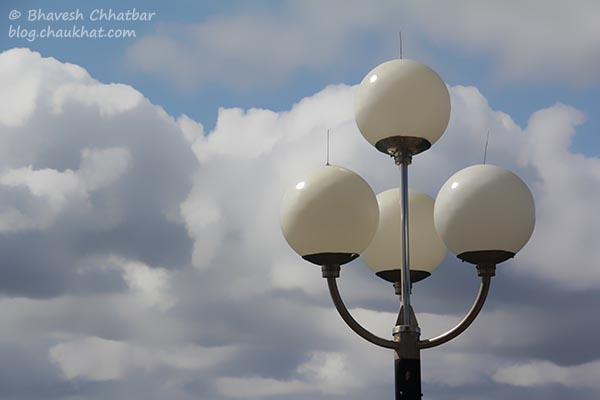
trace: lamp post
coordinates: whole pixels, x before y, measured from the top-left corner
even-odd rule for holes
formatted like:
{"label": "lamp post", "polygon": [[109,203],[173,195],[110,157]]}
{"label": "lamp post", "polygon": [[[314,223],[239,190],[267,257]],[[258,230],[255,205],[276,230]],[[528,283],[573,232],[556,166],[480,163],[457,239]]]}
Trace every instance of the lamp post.
{"label": "lamp post", "polygon": [[[513,257],[527,242],[533,231],[535,220],[535,209],[532,195],[523,181],[511,172],[493,165],[475,165],[455,173],[441,188],[435,200],[425,194],[408,189],[408,168],[414,156],[428,149],[441,137],[447,126],[450,114],[450,98],[445,83],[432,69],[415,61],[399,59],[383,63],[368,73],[357,88],[355,100],[355,119],[361,134],[378,150],[392,157],[400,170],[400,188],[386,191],[376,196],[370,187],[359,175],[342,167],[327,165],[313,171],[284,194],[281,211],[281,227],[287,242],[305,260],[321,266],[334,304],[341,317],[354,332],[375,345],[395,350],[395,399],[410,400],[421,399],[420,351],[440,345],[458,336],[474,321],[484,304],[497,264]],[[421,340],[419,326],[410,301],[412,284],[428,277],[444,259],[448,249],[463,261],[474,264],[481,281],[480,290],[471,309],[460,323],[448,332],[430,339]],[[359,257],[381,278],[393,283],[402,303],[390,340],[376,336],[360,325],[345,307],[337,286],[341,266]]]}

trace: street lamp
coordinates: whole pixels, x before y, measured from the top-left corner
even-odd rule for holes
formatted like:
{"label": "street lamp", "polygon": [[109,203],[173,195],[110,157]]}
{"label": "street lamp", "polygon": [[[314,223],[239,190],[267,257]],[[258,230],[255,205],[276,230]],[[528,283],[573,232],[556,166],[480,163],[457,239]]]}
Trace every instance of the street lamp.
{"label": "street lamp", "polygon": [[[535,226],[535,209],[532,195],[523,181],[511,172],[493,165],[474,165],[457,172],[442,186],[435,200],[428,196],[408,189],[408,168],[413,156],[429,149],[445,132],[450,116],[450,98],[445,82],[429,67],[411,60],[399,59],[383,63],[368,73],[357,88],[355,96],[355,119],[361,134],[380,151],[392,157],[400,169],[400,188],[386,191],[377,196],[360,176],[345,168],[329,165],[316,169],[285,193],[281,210],[281,227],[287,242],[304,259],[321,267],[336,309],[349,327],[366,340],[376,345],[395,350],[395,399],[421,399],[420,350],[440,345],[460,335],[478,315],[488,294],[491,278],[495,275],[496,265],[513,257],[529,240]],[[443,260],[448,248],[461,260],[475,265],[481,280],[481,285],[473,306],[461,322],[451,330],[434,338],[421,340],[419,326],[410,302],[412,284],[428,277]],[[393,341],[378,337],[360,325],[351,315],[342,301],[336,282],[342,266],[360,256],[371,270],[383,279],[392,282],[401,300],[401,307],[393,332]]]}

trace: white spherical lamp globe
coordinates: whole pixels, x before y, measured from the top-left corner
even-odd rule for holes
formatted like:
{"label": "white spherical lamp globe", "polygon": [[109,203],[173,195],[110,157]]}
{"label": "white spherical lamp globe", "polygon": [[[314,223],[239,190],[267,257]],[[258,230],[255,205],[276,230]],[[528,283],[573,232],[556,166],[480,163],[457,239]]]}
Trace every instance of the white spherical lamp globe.
{"label": "white spherical lamp globe", "polygon": [[280,218],[282,231],[289,245],[303,258],[318,265],[342,265],[354,259],[368,246],[376,231],[379,218],[379,210],[376,197],[371,188],[358,174],[341,167],[329,165],[314,170],[297,183],[286,192],[282,202]]}
{"label": "white spherical lamp globe", "polygon": [[389,153],[389,139],[398,137],[415,138],[421,143],[413,154],[427,149],[440,138],[448,125],[450,114],[450,98],[446,85],[436,72],[427,66],[411,60],[395,59],[379,65],[369,72],[355,90],[355,117],[359,130],[366,140],[383,152]]}
{"label": "white spherical lamp globe", "polygon": [[526,184],[512,172],[497,166],[487,164],[470,166],[454,174],[442,187],[437,196],[434,209],[434,221],[437,232],[451,251],[464,261],[476,264],[487,263],[497,264],[514,256],[527,242],[532,234],[535,223],[535,207],[532,195]]}
{"label": "white spherical lamp globe", "polygon": [[[436,269],[446,256],[447,250],[443,242],[436,232],[433,219],[434,201],[429,195],[409,189],[408,195],[409,233],[409,261],[411,282],[416,282],[427,277]],[[402,238],[400,212],[400,189],[391,189],[376,195],[379,207],[379,222],[376,234],[367,249],[361,254],[361,258],[369,268],[375,272],[379,277],[391,282],[400,282],[401,248]]]}

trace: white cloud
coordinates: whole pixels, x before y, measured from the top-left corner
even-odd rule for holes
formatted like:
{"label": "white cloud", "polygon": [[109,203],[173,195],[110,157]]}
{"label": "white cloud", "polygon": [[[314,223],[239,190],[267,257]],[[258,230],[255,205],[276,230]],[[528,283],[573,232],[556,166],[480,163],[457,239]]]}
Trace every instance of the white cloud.
{"label": "white cloud", "polygon": [[25,187],[36,198],[44,199],[43,203],[31,210],[29,214],[23,212],[17,208],[9,207],[0,214],[0,231],[16,231],[32,229],[46,229],[64,208],[82,202],[86,205],[90,194],[115,182],[127,169],[130,157],[129,152],[123,148],[94,149],[84,148],[81,152],[81,164],[78,170],[67,169],[63,171],[58,171],[50,168],[34,169],[30,166],[8,170],[0,174],[0,185],[13,188]]}
{"label": "white cloud", "polygon": [[22,186],[26,186],[34,196],[47,198],[49,203],[53,208],[57,208],[61,206],[69,196],[83,196],[85,192],[80,186],[80,182],[73,170],[68,170],[61,172],[51,169],[33,170],[31,166],[22,168],[16,169],[11,169],[5,172],[0,179],[2,185],[15,187]]}
{"label": "white cloud", "polygon": [[494,368],[501,362],[500,356],[482,353],[456,352],[443,348],[429,351],[422,356],[422,369],[427,372],[423,377],[423,381],[432,383],[439,384],[454,388],[465,386],[485,383],[489,380],[489,376],[494,372]]}
{"label": "white cloud", "polygon": [[285,381],[269,378],[255,377],[245,378],[225,377],[217,379],[216,384],[219,392],[226,397],[235,398],[250,398],[278,396],[302,393],[310,390],[305,383],[298,380]]}
{"label": "white cloud", "polygon": [[[219,268],[218,254],[228,254],[229,239],[237,237],[239,241],[235,245],[238,250],[232,254],[243,257],[236,263],[261,257],[269,264],[280,254],[282,262],[291,257],[283,241],[277,219],[279,204],[285,185],[305,172],[307,166],[315,166],[324,162],[324,153],[317,149],[324,148],[324,139],[327,126],[337,127],[347,121],[352,102],[347,86],[331,86],[315,96],[302,100],[289,112],[277,113],[267,110],[254,109],[244,113],[238,109],[220,111],[215,130],[206,137],[199,137],[192,146],[200,164],[193,189],[180,208],[190,236],[195,239],[193,261],[198,268]],[[332,138],[332,159],[341,158],[345,137]],[[360,137],[350,137],[351,143],[362,142]],[[266,287],[264,282],[253,287],[261,291]],[[256,279],[262,281],[261,273],[256,271]],[[243,292],[250,289],[250,285],[244,284]],[[265,247],[264,242],[270,243],[274,247]],[[239,293],[235,285],[231,291]],[[258,268],[267,268],[266,275],[270,264]],[[344,137],[347,132],[340,132]]]}
{"label": "white cloud", "polygon": [[[593,223],[589,216],[594,214],[594,206],[600,199],[600,159],[571,153],[569,147],[577,126],[584,122],[584,115],[579,111],[561,104],[557,104],[547,109],[538,111],[531,116],[526,133],[528,145],[522,152],[522,158],[526,164],[535,168],[539,181],[533,182],[538,220],[533,238],[522,254],[522,261],[527,264],[527,269],[538,277],[554,280],[569,288],[597,288],[600,283],[600,270],[594,267],[600,260],[600,251],[594,243],[594,238],[600,237],[600,226]],[[581,275],[574,279],[574,274]]]}
{"label": "white cloud", "polygon": [[[189,179],[197,165],[189,142],[202,135],[201,125],[183,117],[176,121],[129,86],[117,84],[106,85],[92,79],[84,69],[43,57],[27,49],[16,49],[0,53],[0,80],[8,82],[0,95],[0,103],[6,103],[9,112],[0,113],[0,230],[0,245],[3,253],[0,318],[5,327],[0,342],[21,358],[48,373],[48,385],[65,385],[55,379],[57,366],[66,379],[105,381],[140,376],[149,380],[158,373],[186,376],[218,366],[238,353],[238,344],[218,343],[209,334],[214,324],[199,323],[195,314],[187,310],[193,302],[188,301],[182,309],[175,309],[182,294],[191,246],[181,219],[173,218],[190,189]],[[160,386],[170,393],[182,389]],[[11,102],[19,103],[19,110],[11,109]],[[48,363],[48,355],[55,364]]]}
{"label": "white cloud", "polygon": [[498,369],[493,375],[493,379],[497,382],[515,386],[532,387],[555,384],[559,384],[567,387],[576,388],[588,388],[600,390],[600,382],[598,379],[598,372],[600,369],[600,361],[571,366],[560,366],[551,362],[538,360],[516,365],[506,366]]}
{"label": "white cloud", "polygon": [[143,97],[140,93],[132,89],[130,86],[122,84],[104,84],[97,82],[92,84],[88,83],[76,83],[64,84],[55,91],[53,95],[53,111],[56,115],[62,113],[64,105],[69,102],[73,102],[97,109],[100,115],[104,117],[128,111],[132,109],[142,101]]}
{"label": "white cloud", "polygon": [[356,374],[356,370],[351,367],[353,364],[346,354],[331,352],[314,352],[306,363],[300,365],[297,370],[299,375],[304,377],[311,387],[316,388],[320,393],[342,395],[361,387],[365,386],[367,382]]}
{"label": "white cloud", "polygon": [[31,59],[29,50],[16,48],[3,52],[0,57],[0,80],[3,90],[3,94],[0,98],[0,123],[10,127],[22,125],[32,114],[35,110],[38,98],[46,94],[43,83],[47,82],[77,79],[87,81],[91,79],[83,68],[69,63],[62,63],[52,58],[40,59]]}
{"label": "white cloud", "polygon": [[[256,271],[256,287],[265,288],[264,276],[269,276],[274,287],[289,288],[297,286],[285,272],[272,270],[295,262],[291,251],[282,240],[278,222],[279,199],[292,181],[323,162],[325,126],[335,126],[332,142],[333,162],[358,170],[378,192],[387,189],[396,179],[392,163],[367,145],[352,122],[352,92],[350,87],[336,85],[302,101],[290,111],[278,113],[257,109],[244,113],[239,110],[221,110],[215,130],[195,142],[193,147],[202,167],[196,178],[194,189],[182,207],[183,215],[197,250],[194,259],[197,264],[216,266],[230,261],[229,248],[236,246],[236,260],[261,260],[270,265],[260,265]],[[481,162],[487,129],[493,130],[492,142],[488,152],[488,161],[511,169],[523,177],[533,191],[537,204],[537,227],[530,244],[516,259],[515,265],[527,265],[510,271],[572,287],[600,287],[600,274],[588,267],[591,260],[600,260],[597,247],[589,239],[600,235],[597,225],[587,217],[595,212],[592,198],[600,199],[599,185],[600,165],[598,159],[569,153],[569,143],[576,125],[582,123],[582,113],[560,104],[535,113],[524,130],[517,126],[507,114],[491,109],[485,98],[475,87],[451,87],[453,110],[449,129],[437,144],[413,163],[411,181],[413,186],[434,196],[444,181],[458,169]],[[576,205],[563,213],[565,203]],[[569,229],[554,229],[558,225]]]}
{"label": "white cloud", "polygon": [[82,159],[80,169],[77,173],[79,179],[87,192],[91,192],[103,188],[112,184],[126,171],[130,160],[130,155],[128,150],[124,148],[116,148],[96,149],[84,148],[81,153]]}
{"label": "white cloud", "polygon": [[297,373],[303,379],[280,380],[271,378],[255,377],[227,377],[219,378],[216,383],[219,391],[224,396],[234,398],[248,398],[267,397],[308,393],[342,395],[365,385],[364,380],[354,374],[349,366],[348,356],[339,353],[323,352],[314,352],[306,363],[300,365],[297,369]]}
{"label": "white cloud", "polygon": [[179,125],[186,140],[191,143],[204,136],[204,127],[198,122],[191,119],[187,115],[183,114],[177,120],[178,125]]}
{"label": "white cloud", "polygon": [[200,192],[193,203],[188,200],[181,205],[181,213],[186,223],[189,235],[198,239],[194,244],[194,250],[192,256],[192,262],[199,268],[205,268],[209,267],[214,258],[216,251],[224,237],[224,234],[228,226],[227,222],[222,214],[219,206],[212,199],[202,198]]}
{"label": "white cloud", "polygon": [[[51,292],[72,284],[77,288],[85,279],[89,285],[104,285],[108,282],[79,275],[71,281],[63,275],[78,269],[81,260],[107,251],[131,259],[140,258],[147,264],[172,267],[186,262],[191,244],[179,215],[180,201],[189,192],[191,176],[197,163],[185,137],[193,130],[198,134],[199,124],[186,123],[184,116],[177,122],[160,107],[152,104],[138,91],[124,84],[104,84],[93,79],[83,68],[42,56],[28,49],[13,49],[0,54],[0,78],[9,82],[0,95],[0,102],[23,102],[19,109],[28,111],[13,122],[12,117],[20,114],[10,112],[0,118],[3,128],[0,137],[0,231],[23,234],[22,241],[33,245],[30,234],[36,237],[38,249],[25,252],[22,246],[7,245],[13,258],[12,269],[5,272],[20,271],[23,286],[32,286],[24,278],[42,262],[50,280],[45,286]],[[64,249],[41,255],[51,247]],[[6,236],[2,243],[8,243],[14,236]],[[29,92],[20,86],[32,87]]]}
{"label": "white cloud", "polygon": [[49,349],[49,357],[59,366],[65,378],[70,380],[80,378],[95,381],[122,379],[131,371],[140,370],[150,371],[162,366],[186,370],[202,370],[219,364],[230,358],[236,351],[231,347],[221,347],[207,348],[191,344],[179,344],[171,348],[158,349],[134,345],[120,341],[108,340],[97,337],[86,337],[59,344]]}
{"label": "white cloud", "polygon": [[59,365],[64,375],[68,379],[72,379],[81,377],[99,381],[116,379],[122,376],[123,372],[123,363],[126,359],[125,351],[127,347],[124,343],[93,337],[89,337],[79,341],[57,345],[50,349],[50,358]]}
{"label": "white cloud", "polygon": [[166,310],[172,307],[176,301],[173,297],[171,293],[169,293],[171,276],[169,271],[163,268],[151,267],[140,262],[122,262],[123,276],[129,287],[140,299],[143,303],[161,310]]}
{"label": "white cloud", "polygon": [[62,172],[50,168],[35,170],[30,166],[17,169],[9,169],[0,178],[0,184],[11,186],[26,186],[35,196],[48,198],[49,202],[54,206],[60,206],[70,196],[84,196],[88,193],[109,185],[119,178],[126,171],[129,160],[129,152],[124,148],[96,149],[84,148],[81,153],[81,162],[80,169],[76,171],[68,169]]}

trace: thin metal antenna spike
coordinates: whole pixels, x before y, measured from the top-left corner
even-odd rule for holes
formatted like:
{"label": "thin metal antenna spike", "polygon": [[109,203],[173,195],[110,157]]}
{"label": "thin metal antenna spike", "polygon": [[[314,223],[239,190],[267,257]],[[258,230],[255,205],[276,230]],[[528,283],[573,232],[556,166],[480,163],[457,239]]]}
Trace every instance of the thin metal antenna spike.
{"label": "thin metal antenna spike", "polygon": [[330,131],[331,130],[327,129],[327,136],[326,155],[326,165],[329,166],[330,164],[329,160],[330,152]]}
{"label": "thin metal antenna spike", "polygon": [[486,164],[487,151],[488,147],[489,140],[490,134],[490,130],[488,130],[487,135],[484,151],[483,164]]}
{"label": "thin metal antenna spike", "polygon": [[402,38],[402,34],[400,30],[399,32],[399,58],[402,59],[403,59],[403,51]]}

